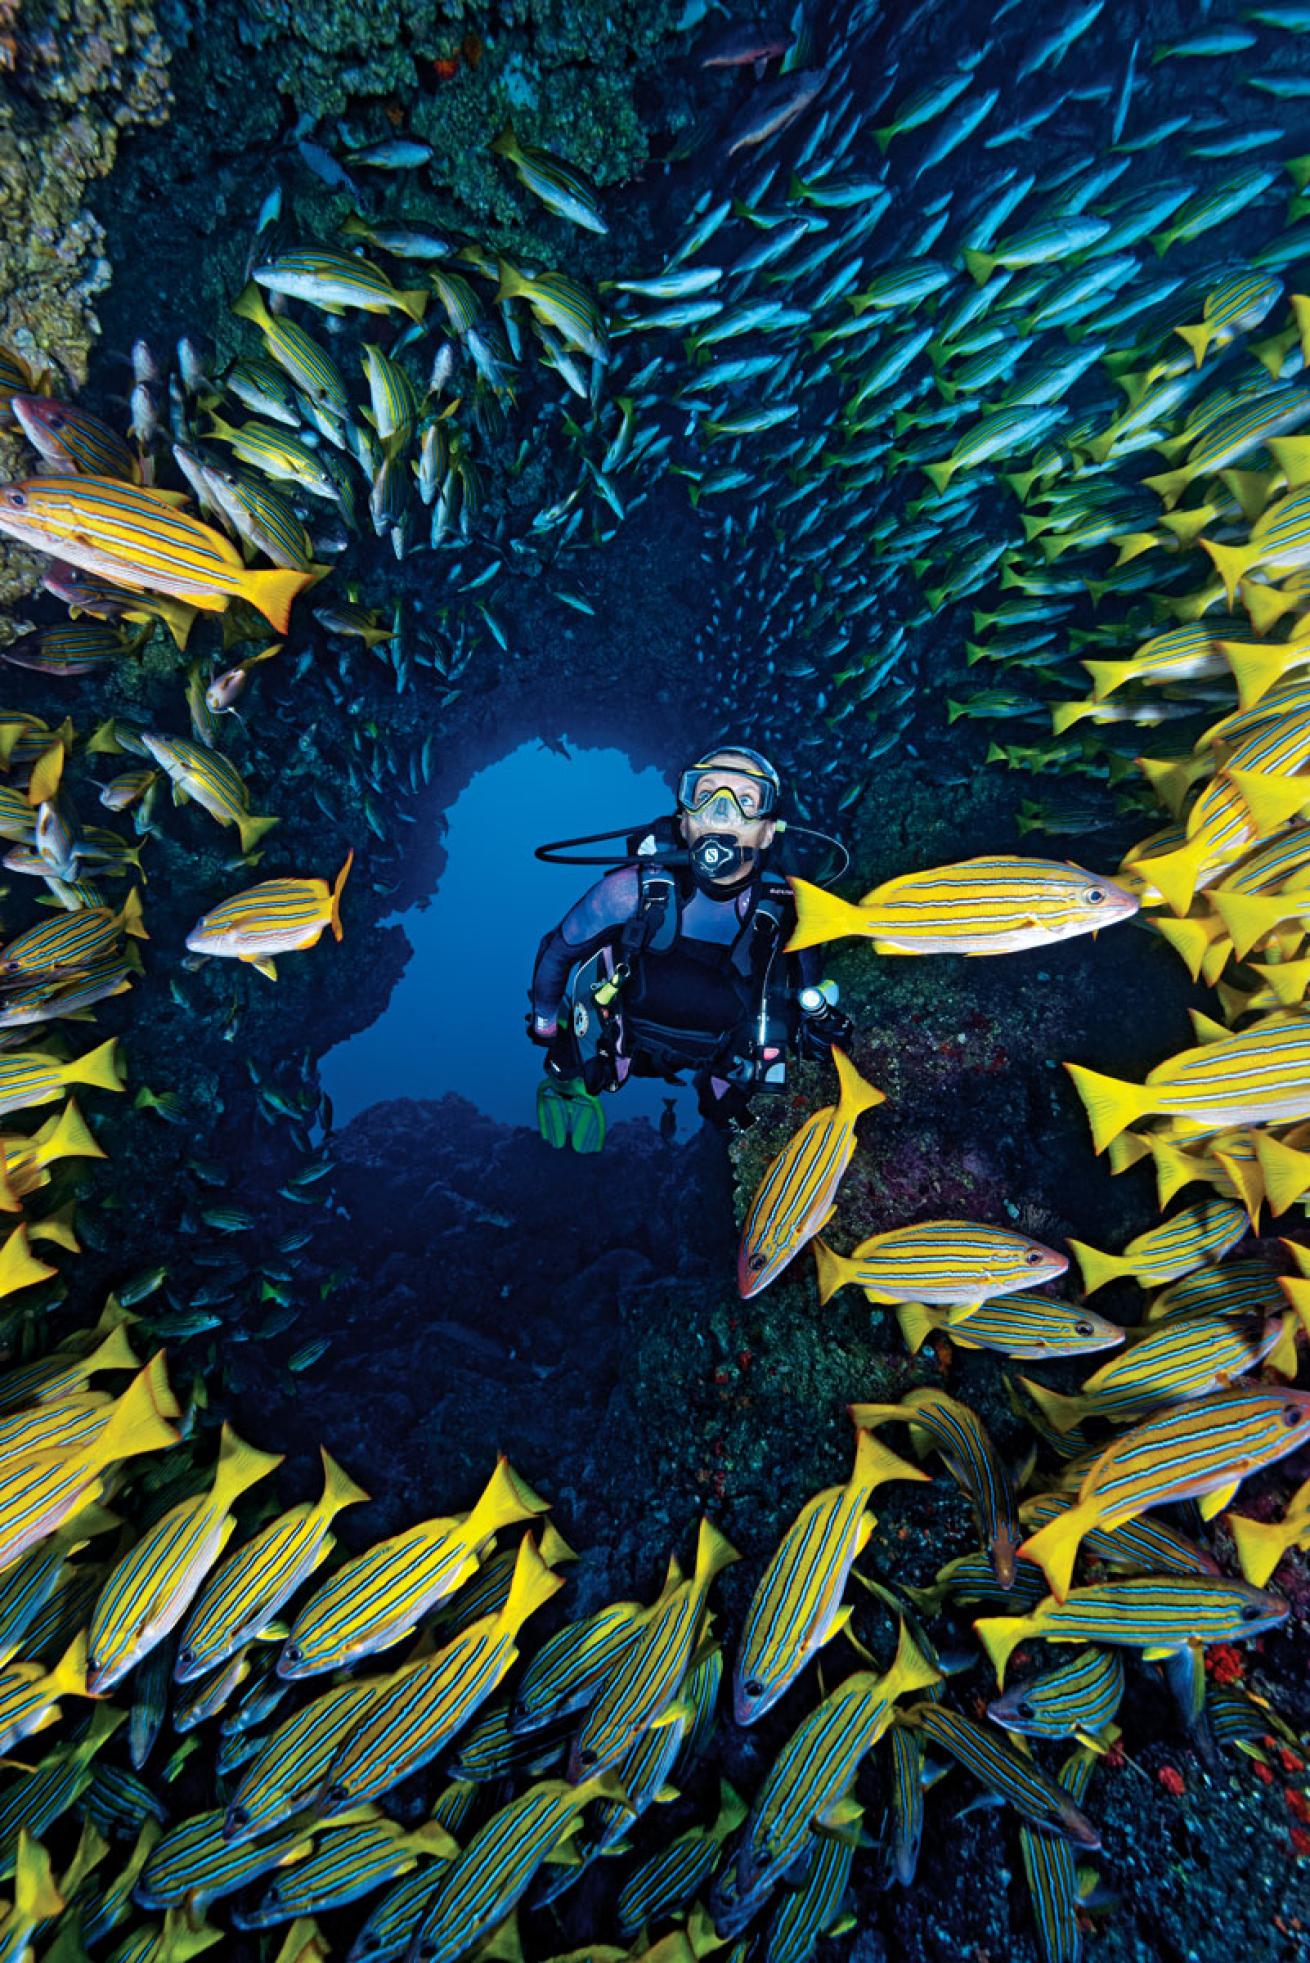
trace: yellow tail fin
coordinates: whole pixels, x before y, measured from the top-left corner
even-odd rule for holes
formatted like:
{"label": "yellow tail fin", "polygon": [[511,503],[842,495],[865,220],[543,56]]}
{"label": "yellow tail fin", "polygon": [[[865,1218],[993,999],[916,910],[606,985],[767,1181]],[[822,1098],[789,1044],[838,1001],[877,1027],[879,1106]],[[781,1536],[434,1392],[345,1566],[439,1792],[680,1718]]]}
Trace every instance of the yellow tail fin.
{"label": "yellow tail fin", "polygon": [[717,1574],[741,1558],[738,1552],[708,1518],[703,1517],[700,1523],[693,1579],[694,1584],[704,1592]]}
{"label": "yellow tail fin", "polygon": [[262,328],[271,328],[274,324],[258,284],[251,280],[231,303],[231,312]]}
{"label": "yellow tail fin", "polygon": [[1259,642],[1220,641],[1215,644],[1228,663],[1237,685],[1240,705],[1244,710],[1254,707],[1277,681],[1290,669],[1310,661],[1310,649],[1300,644],[1271,644]]}
{"label": "yellow tail fin", "polygon": [[548,1510],[549,1503],[540,1499],[510,1467],[507,1457],[501,1455],[487,1485],[464,1523],[467,1536],[472,1542],[482,1542],[499,1529]]}
{"label": "yellow tail fin", "polygon": [[[1310,482],[1310,439],[1294,436],[1269,438],[1267,447],[1285,475],[1289,489],[1298,489]],[[1304,299],[1297,313],[1303,329],[1309,316]]]}
{"label": "yellow tail fin", "polygon": [[974,1629],[996,1672],[998,1687],[1003,1687],[1008,1660],[1015,1649],[1029,1636],[1039,1633],[1034,1617],[984,1617],[974,1622]]}
{"label": "yellow tail fin", "polygon": [[1099,703],[1122,686],[1134,679],[1138,672],[1138,664],[1131,661],[1111,661],[1087,660],[1080,663],[1093,680],[1093,700]]}
{"label": "yellow tail fin", "polygon": [[1097,1522],[1094,1507],[1075,1504],[1049,1522],[1021,1544],[1019,1554],[1042,1567],[1052,1592],[1058,1600],[1065,1601],[1069,1591],[1075,1559],[1083,1537]]}
{"label": "yellow tail fin", "polygon": [[1017,1379],[1036,1404],[1051,1427],[1063,1436],[1073,1431],[1085,1415],[1086,1401],[1082,1396],[1059,1393],[1034,1380],[1021,1376]]}
{"label": "yellow tail fin", "polygon": [[1227,1520],[1234,1542],[1241,1571],[1247,1582],[1261,1589],[1273,1574],[1290,1543],[1283,1523],[1264,1523],[1229,1513]]}
{"label": "yellow tail fin", "polygon": [[262,837],[280,822],[280,818],[274,815],[264,816],[250,814],[236,818],[236,822],[238,827],[243,855],[251,852]]}
{"label": "yellow tail fin", "polygon": [[933,1325],[928,1308],[920,1303],[903,1303],[896,1306],[895,1313],[908,1349],[911,1354],[917,1354],[932,1331]]}
{"label": "yellow tail fin", "polygon": [[[1231,937],[1236,958],[1242,960],[1255,945],[1285,920],[1296,915],[1296,896],[1284,897],[1257,895],[1213,889],[1210,894],[1210,900]],[[1306,911],[1310,916],[1310,892],[1303,897]]]}
{"label": "yellow tail fin", "polygon": [[1213,562],[1224,583],[1225,591],[1230,608],[1235,604],[1239,584],[1246,573],[1261,562],[1261,548],[1255,545],[1231,546],[1219,544],[1203,536],[1198,541]]}
{"label": "yellow tail fin", "polygon": [[86,1696],[87,1632],[83,1629],[73,1640],[51,1670],[45,1682],[45,1690],[53,1697],[64,1695]]}
{"label": "yellow tail fin", "polygon": [[117,1058],[118,1038],[111,1038],[76,1060],[72,1060],[62,1067],[61,1075],[65,1083],[78,1083],[119,1092],[125,1088],[125,1081]]}
{"label": "yellow tail fin", "polygon": [[1172,509],[1192,480],[1192,471],[1184,466],[1177,469],[1144,478],[1143,482],[1159,494],[1167,510]]}
{"label": "yellow tail fin", "polygon": [[929,1475],[900,1458],[881,1443],[870,1430],[860,1426],[857,1432],[857,1451],[851,1485],[872,1490],[884,1483],[909,1480],[924,1483],[929,1481]]}
{"label": "yellow tail fin", "polygon": [[502,1626],[516,1632],[529,1617],[565,1585],[563,1579],[552,1571],[543,1560],[532,1533],[528,1531],[520,1542],[507,1598],[501,1614]]}
{"label": "yellow tail fin", "polygon": [[226,1422],[222,1427],[219,1457],[210,1498],[220,1510],[226,1511],[240,1495],[269,1474],[283,1462],[284,1455],[263,1452],[242,1440]]}
{"label": "yellow tail fin", "polygon": [[278,633],[284,635],[288,632],[292,605],[299,593],[314,582],[318,574],[286,567],[267,570],[247,569],[242,578],[242,593],[268,620]]}
{"label": "yellow tail fin", "polygon": [[[41,1843],[30,1836],[26,1828],[19,1828],[14,1887],[14,1918],[17,1923],[29,1925],[45,1922],[59,1915],[66,1904],[54,1883],[49,1855]],[[14,1954],[31,1954],[30,1945],[25,1945]]]}
{"label": "yellow tail fin", "polygon": [[1257,632],[1268,633],[1284,615],[1292,611],[1295,605],[1295,596],[1286,588],[1249,579],[1243,586],[1243,599],[1251,622]]}
{"label": "yellow tail fin", "polygon": [[797,877],[790,877],[789,881],[796,908],[797,922],[784,950],[790,952],[865,932],[863,910],[824,889]]}
{"label": "yellow tail fin", "polygon": [[321,1510],[329,1520],[349,1505],[370,1501],[371,1495],[352,1480],[326,1451],[320,1446],[320,1452],[324,1481],[323,1492],[318,1503]]}
{"label": "yellow tail fin", "polygon": [[1225,773],[1245,803],[1251,818],[1261,835],[1269,834],[1310,804],[1310,776],[1236,768]]}
{"label": "yellow tail fin", "polygon": [[819,1305],[825,1305],[832,1295],[854,1278],[850,1261],[833,1250],[818,1236],[810,1243],[816,1262]]}
{"label": "yellow tail fin", "polygon": [[840,1090],[838,1105],[838,1116],[843,1123],[852,1124],[861,1112],[874,1108],[885,1101],[885,1094],[864,1079],[855,1065],[841,1048],[834,1045],[831,1053],[839,1080]]}
{"label": "yellow tail fin", "polygon": [[1075,1254],[1082,1272],[1085,1293],[1089,1295],[1113,1280],[1133,1276],[1133,1265],[1119,1256],[1104,1252],[1070,1237],[1068,1244]]}
{"label": "yellow tail fin", "polygon": [[163,1449],[179,1442],[179,1434],[168,1420],[181,1414],[168,1383],[162,1349],[142,1368],[116,1402],[108,1422],[86,1448],[86,1461],[98,1468],[124,1458]]}
{"label": "yellow tail fin", "polygon": [[897,1651],[885,1681],[889,1701],[913,1691],[932,1687],[942,1681],[941,1673],[922,1653],[915,1642],[906,1623],[902,1620],[899,1629]]}
{"label": "yellow tail fin", "polygon": [[989,279],[997,264],[996,258],[986,252],[970,248],[964,248],[963,255],[965,265],[977,284],[982,285]]}
{"label": "yellow tail fin", "polygon": [[0,1248],[0,1299],[56,1274],[58,1270],[31,1254],[27,1229],[21,1225],[14,1228]]}
{"label": "yellow tail fin", "polygon": [[1176,915],[1182,917],[1188,913],[1204,870],[1208,844],[1202,836],[1187,839],[1171,852],[1129,861],[1129,869],[1158,891]]}
{"label": "yellow tail fin", "polygon": [[60,1114],[36,1134],[43,1161],[53,1161],[63,1157],[106,1158],[106,1154],[90,1131],[74,1100],[70,1097]]}
{"label": "yellow tail fin", "polygon": [[1150,1087],[1118,1080],[1076,1064],[1066,1063],[1064,1067],[1071,1077],[1088,1113],[1095,1149],[1099,1154],[1116,1137],[1138,1119],[1151,1113],[1156,1107],[1156,1096]]}
{"label": "yellow tail fin", "polygon": [[331,892],[330,924],[334,935],[339,942],[342,938],[342,927],[340,915],[340,904],[342,893],[354,860],[354,849],[352,846],[335,880]]}
{"label": "yellow tail fin", "polygon": [[1211,322],[1203,322],[1195,325],[1179,326],[1174,330],[1193,352],[1195,367],[1199,368],[1202,364],[1209,345],[1213,330]]}
{"label": "yellow tail fin", "polygon": [[1310,1153],[1299,1150],[1261,1131],[1251,1133],[1264,1184],[1265,1194],[1273,1215],[1281,1215],[1310,1189]]}

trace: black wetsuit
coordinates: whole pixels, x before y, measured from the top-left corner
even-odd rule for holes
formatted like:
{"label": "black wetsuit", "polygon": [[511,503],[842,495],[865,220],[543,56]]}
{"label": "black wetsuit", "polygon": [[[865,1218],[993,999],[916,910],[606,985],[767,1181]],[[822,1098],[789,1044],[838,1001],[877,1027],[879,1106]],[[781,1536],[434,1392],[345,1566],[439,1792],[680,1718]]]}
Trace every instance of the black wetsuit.
{"label": "black wetsuit", "polygon": [[[746,935],[765,882],[758,868],[733,888],[705,890],[684,867],[676,870],[677,932],[669,948],[641,948],[622,992],[624,1026],[632,1067],[642,1074],[663,1074],[682,1065],[694,1068],[713,1099],[721,1099],[728,1086],[715,1070],[734,1034],[746,1032],[757,1008],[762,978],[755,963],[734,962],[733,953]],[[539,948],[532,983],[532,1026],[538,1041],[550,1041],[570,970],[607,944],[618,946],[624,928],[641,910],[641,879],[636,863],[607,873],[584,894]],[[795,922],[789,896],[778,929],[769,938],[775,962],[783,965],[787,998],[818,975],[815,951],[784,957],[780,949]],[[558,1068],[569,1069],[570,1031],[561,1027],[551,1050]]]}

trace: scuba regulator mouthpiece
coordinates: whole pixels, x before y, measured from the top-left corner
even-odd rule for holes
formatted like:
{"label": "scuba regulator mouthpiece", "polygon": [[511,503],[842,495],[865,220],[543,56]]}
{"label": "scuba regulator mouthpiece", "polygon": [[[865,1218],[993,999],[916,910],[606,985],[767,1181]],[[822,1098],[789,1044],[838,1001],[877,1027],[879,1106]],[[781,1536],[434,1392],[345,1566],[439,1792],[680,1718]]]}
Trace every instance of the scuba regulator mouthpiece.
{"label": "scuba regulator mouthpiece", "polygon": [[742,845],[733,837],[720,834],[704,834],[690,847],[689,860],[694,874],[704,879],[719,880],[732,877],[747,870],[756,857],[755,848]]}

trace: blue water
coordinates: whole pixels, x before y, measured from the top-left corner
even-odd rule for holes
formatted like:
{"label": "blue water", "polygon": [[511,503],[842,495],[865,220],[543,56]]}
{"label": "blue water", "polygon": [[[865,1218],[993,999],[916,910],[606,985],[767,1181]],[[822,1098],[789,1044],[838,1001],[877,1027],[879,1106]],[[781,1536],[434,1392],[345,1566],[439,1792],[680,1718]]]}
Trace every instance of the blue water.
{"label": "blue water", "polygon": [[[532,1124],[543,1055],[524,1035],[528,987],[538,944],[602,869],[571,869],[542,863],[532,856],[538,843],[617,826],[636,826],[671,808],[670,786],[654,768],[639,770],[617,749],[579,749],[566,756],[530,741],[476,775],[448,811],[447,864],[432,899],[397,916],[414,952],[379,1021],[324,1056],[320,1072],[340,1124],[375,1102],[398,1097],[433,1098],[455,1091],[500,1122]],[[609,1122],[644,1115],[656,1122],[668,1096],[675,1096],[680,1135],[699,1123],[692,1091],[637,1079],[604,1101]]]}

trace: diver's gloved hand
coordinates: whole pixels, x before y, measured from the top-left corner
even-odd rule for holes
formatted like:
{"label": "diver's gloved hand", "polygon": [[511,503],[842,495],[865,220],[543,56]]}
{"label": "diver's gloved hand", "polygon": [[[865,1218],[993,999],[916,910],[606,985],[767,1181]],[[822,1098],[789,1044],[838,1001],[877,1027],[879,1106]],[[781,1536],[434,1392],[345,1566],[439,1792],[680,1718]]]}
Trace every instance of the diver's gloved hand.
{"label": "diver's gloved hand", "polygon": [[526,1031],[531,1042],[542,1047],[549,1047],[555,1040],[558,1030],[557,1019],[548,1018],[529,1012],[525,1018]]}
{"label": "diver's gloved hand", "polygon": [[799,1046],[803,1055],[818,1059],[826,1057],[833,1044],[848,1049],[854,1033],[854,1025],[851,1018],[841,1010],[826,1002],[815,1014],[802,1010],[799,1033]]}

